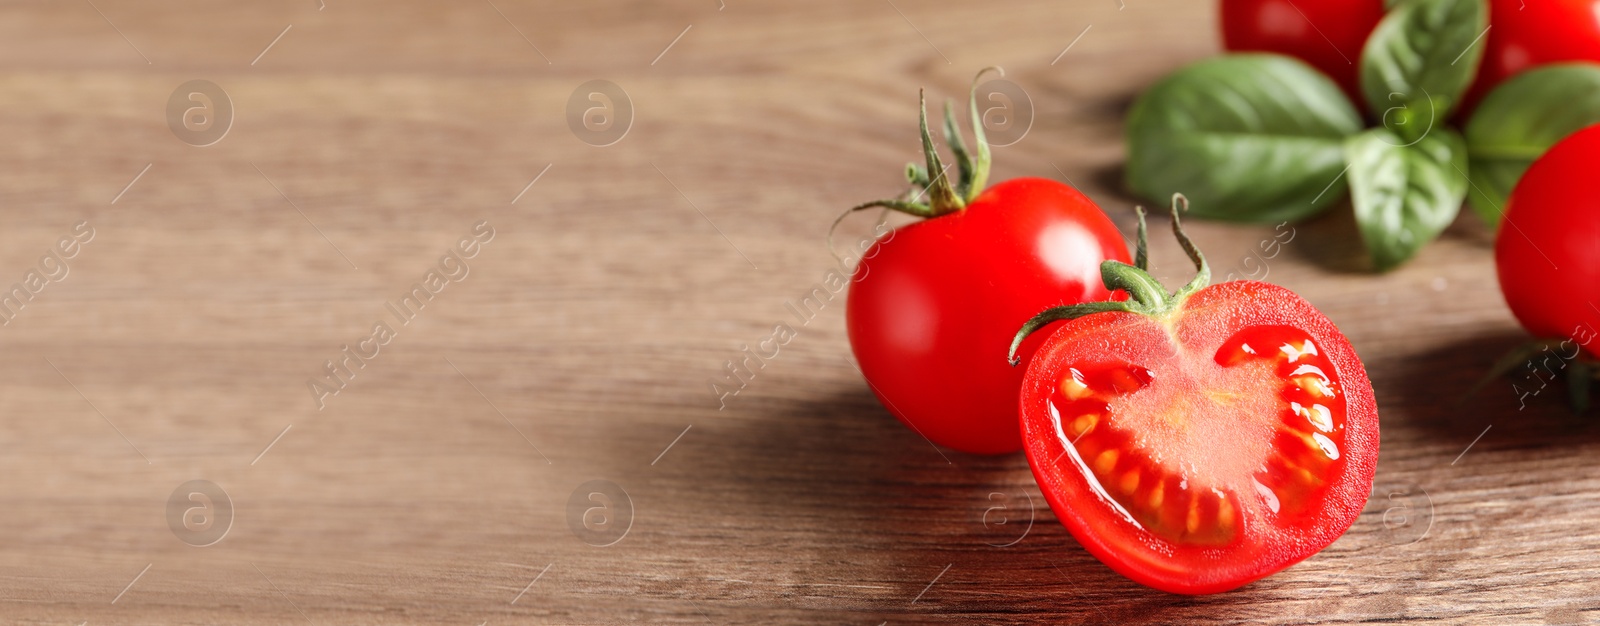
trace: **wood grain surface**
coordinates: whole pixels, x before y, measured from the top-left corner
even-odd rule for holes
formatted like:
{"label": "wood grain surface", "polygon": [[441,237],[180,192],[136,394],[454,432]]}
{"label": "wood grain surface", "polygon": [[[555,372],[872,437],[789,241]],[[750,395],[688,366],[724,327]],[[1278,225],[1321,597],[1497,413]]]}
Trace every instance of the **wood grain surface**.
{"label": "wood grain surface", "polygon": [[[1134,202],[1121,187],[1121,123],[1130,100],[1163,73],[1218,51],[1213,3],[1176,0],[1049,2],[486,2],[57,0],[0,2],[0,285],[60,270],[0,330],[0,622],[24,624],[775,623],[817,624],[1596,623],[1600,611],[1600,427],[1565,410],[1559,385],[1521,399],[1507,378],[1462,401],[1498,354],[1524,339],[1495,287],[1489,233],[1467,214],[1414,262],[1384,276],[1363,271],[1348,206],[1299,226],[1281,255],[1262,261],[1250,254],[1274,229],[1198,223],[1191,230],[1219,270],[1255,271],[1302,294],[1341,326],[1369,366],[1382,414],[1382,456],[1370,505],[1344,538],[1305,562],[1233,593],[1189,598],[1150,591],[1116,575],[1077,546],[1044,503],[1021,455],[974,457],[935,448],[886,414],[852,365],[839,298],[802,326],[785,305],[806,295],[837,264],[824,243],[829,222],[846,206],[900,191],[902,163],[916,157],[916,90],[957,98],[978,68],[999,64],[1030,96],[1036,114],[1025,138],[996,152],[995,180],[1030,175],[1069,180],[1097,201],[1129,232]],[[568,97],[596,78],[621,86],[634,110],[626,135],[608,147],[591,146],[567,122]],[[235,111],[222,139],[198,148],[168,125],[168,99],[188,80],[212,80]],[[708,384],[782,322],[798,332],[724,408]],[[168,522],[174,495],[184,516],[190,480],[207,480],[227,493],[210,511],[227,535],[201,548],[207,520]],[[459,274],[405,325],[388,308],[441,266]],[[309,383],[348,347],[369,352],[340,393],[319,398]],[[582,525],[591,480],[611,481],[632,507]],[[1188,277],[1180,250],[1158,237],[1155,268],[1170,284]],[[39,261],[79,224],[95,234],[69,259]],[[470,258],[444,258],[475,230],[494,233]],[[841,227],[841,248],[870,233],[865,215]]]}

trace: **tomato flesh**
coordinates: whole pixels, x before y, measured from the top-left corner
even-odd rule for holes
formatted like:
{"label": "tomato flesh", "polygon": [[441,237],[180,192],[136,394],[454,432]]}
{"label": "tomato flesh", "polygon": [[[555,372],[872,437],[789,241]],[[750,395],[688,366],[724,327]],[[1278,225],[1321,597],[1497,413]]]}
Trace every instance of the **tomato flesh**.
{"label": "tomato flesh", "polygon": [[1145,585],[1184,594],[1228,590],[1293,564],[1333,541],[1354,521],[1369,494],[1377,453],[1377,420],[1369,383],[1347,342],[1327,320],[1291,292],[1261,283],[1238,282],[1203,288],[1165,320],[1129,313],[1102,313],[1070,322],[1047,341],[1030,367],[1022,398],[1024,430],[1031,467],[1053,509],[1084,546],[1114,569]]}
{"label": "tomato flesh", "polygon": [[[1069,442],[1068,453],[1094,482],[1096,494],[1134,523],[1167,540],[1194,545],[1225,545],[1239,539],[1244,518],[1268,512],[1289,519],[1319,504],[1327,483],[1319,477],[1336,470],[1344,425],[1344,399],[1336,392],[1339,384],[1308,334],[1285,326],[1250,327],[1223,344],[1207,368],[1208,387],[1194,394],[1195,376],[1163,376],[1158,385],[1153,371],[1126,363],[1101,363],[1070,367],[1051,401],[1057,436]],[[1231,441],[1237,448],[1224,465],[1211,458],[1217,441]],[[1274,397],[1255,392],[1262,388],[1278,390]],[[1192,469],[1205,462],[1208,472],[1200,473]]]}

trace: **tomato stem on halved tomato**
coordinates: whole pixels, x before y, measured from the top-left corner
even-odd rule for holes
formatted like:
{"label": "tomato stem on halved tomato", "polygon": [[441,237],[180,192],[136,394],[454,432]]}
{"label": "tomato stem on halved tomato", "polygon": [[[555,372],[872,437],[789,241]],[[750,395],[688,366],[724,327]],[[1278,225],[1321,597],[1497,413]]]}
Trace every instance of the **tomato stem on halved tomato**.
{"label": "tomato stem on halved tomato", "polygon": [[1013,367],[1021,363],[1016,354],[1021,344],[1029,335],[1054,322],[1074,319],[1097,313],[1116,311],[1135,313],[1151,316],[1160,316],[1178,307],[1187,297],[1210,284],[1210,270],[1205,258],[1182,228],[1180,214],[1188,209],[1188,199],[1180,193],[1174,193],[1170,207],[1174,235],[1196,267],[1196,276],[1179,291],[1170,294],[1147,270],[1148,250],[1147,228],[1144,208],[1136,207],[1138,225],[1135,264],[1131,265],[1113,260],[1106,260],[1101,265],[1102,279],[1106,289],[1128,293],[1129,300],[1091,302],[1048,309],[1028,320],[1014,336],[1008,355],[1008,361]]}

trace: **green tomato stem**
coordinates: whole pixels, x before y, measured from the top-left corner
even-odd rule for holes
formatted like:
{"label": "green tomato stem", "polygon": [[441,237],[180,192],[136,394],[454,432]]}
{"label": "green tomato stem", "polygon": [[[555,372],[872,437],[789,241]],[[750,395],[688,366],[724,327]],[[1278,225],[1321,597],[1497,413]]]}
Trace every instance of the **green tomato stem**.
{"label": "green tomato stem", "polygon": [[938,153],[927,119],[925,92],[919,89],[919,128],[924,164],[909,163],[904,173],[909,183],[923,190],[928,198],[926,202],[917,200],[924,194],[908,195],[896,199],[873,201],[850,209],[845,214],[868,207],[885,207],[922,218],[936,217],[963,210],[985,190],[991,164],[991,156],[977,103],[976,92],[980,79],[991,70],[1004,76],[1004,71],[997,67],[986,67],[974,77],[969,95],[969,112],[975,138],[971,150],[960,133],[952,104],[947,101],[944,111],[943,132],[957,169],[955,183],[946,175],[944,162]]}
{"label": "green tomato stem", "polygon": [[1142,207],[1136,208],[1139,219],[1136,264],[1132,265],[1113,260],[1106,260],[1101,264],[1102,282],[1108,290],[1126,292],[1129,296],[1129,301],[1100,301],[1051,308],[1029,319],[1014,336],[1006,359],[1014,367],[1021,362],[1015,353],[1028,336],[1053,322],[1080,318],[1098,313],[1118,311],[1160,317],[1178,308],[1186,298],[1208,285],[1210,281],[1210,269],[1203,256],[1182,228],[1180,214],[1188,208],[1188,199],[1181,194],[1174,194],[1171,205],[1174,235],[1196,267],[1196,275],[1185,287],[1171,294],[1147,271],[1147,230]]}

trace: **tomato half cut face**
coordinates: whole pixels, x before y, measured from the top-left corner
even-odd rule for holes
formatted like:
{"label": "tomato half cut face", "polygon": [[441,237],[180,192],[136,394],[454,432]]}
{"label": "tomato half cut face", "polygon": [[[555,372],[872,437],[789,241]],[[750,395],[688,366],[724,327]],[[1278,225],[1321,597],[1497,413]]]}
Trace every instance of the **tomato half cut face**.
{"label": "tomato half cut face", "polygon": [[1369,381],[1350,344],[1331,322],[1292,292],[1269,284],[1241,281],[1202,288],[1162,317],[1111,311],[1071,320],[1051,336],[1029,366],[1021,398],[1024,441],[1033,471],[1052,508],[1075,537],[1100,560],[1135,581],[1170,592],[1197,594],[1229,590],[1292,565],[1333,542],[1356,520],[1370,493],[1378,451],[1378,420]]}

